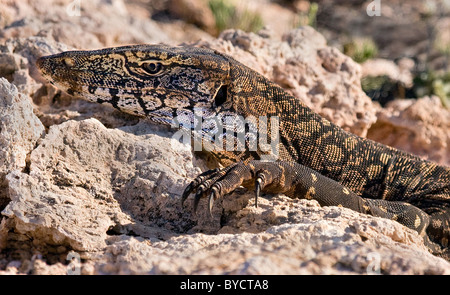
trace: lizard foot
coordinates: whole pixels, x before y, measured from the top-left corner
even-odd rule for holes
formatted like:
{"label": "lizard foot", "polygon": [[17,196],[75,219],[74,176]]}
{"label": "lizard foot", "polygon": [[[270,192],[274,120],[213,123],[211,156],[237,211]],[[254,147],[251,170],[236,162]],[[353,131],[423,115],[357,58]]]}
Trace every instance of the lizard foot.
{"label": "lizard foot", "polygon": [[194,212],[196,212],[198,205],[200,199],[208,194],[209,204],[208,208],[210,216],[214,201],[242,186],[248,189],[255,189],[255,206],[257,206],[258,197],[263,189],[271,193],[284,193],[292,187],[292,183],[286,182],[286,177],[283,177],[288,174],[286,162],[265,162],[255,160],[246,164],[242,162],[236,163],[224,168],[211,170],[205,172],[201,174],[188,185],[182,195],[182,205],[191,193],[195,193],[194,202]]}

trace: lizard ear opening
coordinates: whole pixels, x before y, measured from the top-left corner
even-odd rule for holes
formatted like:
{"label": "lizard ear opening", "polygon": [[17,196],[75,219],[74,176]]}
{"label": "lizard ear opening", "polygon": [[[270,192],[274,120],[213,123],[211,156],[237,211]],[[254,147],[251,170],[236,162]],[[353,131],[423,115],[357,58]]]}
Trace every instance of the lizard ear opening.
{"label": "lizard ear opening", "polygon": [[227,85],[222,85],[218,90],[214,98],[214,103],[216,107],[222,105],[225,101],[226,103],[227,97],[227,91],[228,89]]}

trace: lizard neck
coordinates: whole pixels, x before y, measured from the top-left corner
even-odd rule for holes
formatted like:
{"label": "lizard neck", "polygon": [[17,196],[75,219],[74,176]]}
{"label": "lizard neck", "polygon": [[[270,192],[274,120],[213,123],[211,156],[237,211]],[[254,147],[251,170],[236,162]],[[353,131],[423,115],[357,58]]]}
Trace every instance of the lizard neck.
{"label": "lizard neck", "polygon": [[308,134],[304,133],[305,129],[305,124],[313,124],[306,129],[312,130],[316,125],[322,127],[316,129],[319,131],[328,126],[334,126],[327,120],[322,118],[314,112],[307,106],[298,99],[288,93],[278,85],[270,81],[260,74],[240,64],[231,66],[231,83],[229,93],[232,103],[232,112],[242,117],[247,121],[255,120],[258,131],[258,138],[266,139],[271,148],[263,148],[258,144],[257,154],[260,158],[270,152],[275,153],[275,159],[287,161],[293,161],[301,163],[304,158],[297,149],[298,145],[302,140],[309,139]]}
{"label": "lizard neck", "polygon": [[316,120],[322,119],[300,100],[289,94],[277,84],[272,82],[257,72],[241,64],[237,63],[230,67],[231,85],[229,94],[233,103],[234,112],[246,118],[250,116],[256,117],[265,116],[278,116],[283,118],[283,120],[306,121],[305,120],[309,121],[311,116]]}

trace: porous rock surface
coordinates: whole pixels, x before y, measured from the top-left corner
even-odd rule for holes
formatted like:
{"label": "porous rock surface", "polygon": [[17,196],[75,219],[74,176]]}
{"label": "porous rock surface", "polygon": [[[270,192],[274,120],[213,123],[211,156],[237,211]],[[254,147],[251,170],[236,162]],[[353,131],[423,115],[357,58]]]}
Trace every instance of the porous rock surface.
{"label": "porous rock surface", "polygon": [[[69,274],[74,262],[83,274],[427,274],[450,274],[450,263],[429,253],[417,233],[393,221],[360,214],[344,208],[319,206],[315,201],[289,199],[285,196],[263,196],[254,208],[253,192],[239,190],[214,204],[212,218],[207,213],[205,200],[201,201],[196,215],[192,213],[191,199],[181,206],[180,197],[183,189],[197,174],[206,169],[206,163],[187,147],[172,138],[175,130],[159,127],[104,106],[77,100],[45,83],[34,66],[34,61],[40,56],[74,48],[95,48],[131,42],[140,43],[171,42],[169,37],[156,29],[142,31],[143,26],[154,28],[156,24],[138,13],[131,19],[122,1],[90,1],[83,18],[64,18],[69,0],[50,8],[61,10],[56,20],[49,19],[42,11],[44,1],[36,1],[28,6],[20,2],[2,6],[3,21],[16,18],[20,19],[1,31],[0,62],[0,140],[0,198],[3,202],[0,220],[0,274]],[[218,39],[207,38],[194,44],[217,49],[229,54],[278,83],[319,113],[350,131],[363,135],[370,131],[381,111],[371,103],[359,87],[360,67],[337,50],[326,45],[326,40],[310,27],[304,27],[287,33],[281,39],[273,37],[268,30],[257,34],[226,30]],[[100,25],[99,17],[115,19],[116,14],[121,14],[120,23]],[[412,117],[428,126],[435,124],[413,113]],[[85,36],[78,40],[70,38],[81,33]],[[123,32],[136,29],[143,34]],[[51,22],[63,23],[62,27],[53,26]],[[79,256],[83,261],[70,260]]]}
{"label": "porous rock surface", "polygon": [[26,159],[28,155],[33,149],[38,139],[44,135],[44,127],[37,117],[33,113],[33,107],[28,97],[18,92],[17,88],[11,84],[4,78],[0,78],[0,209],[3,209],[8,201],[8,198],[6,193],[7,187],[5,180],[6,175],[13,170],[20,170],[26,168]]}
{"label": "porous rock surface", "polygon": [[427,97],[414,100],[396,100],[391,102],[384,108],[380,109],[377,115],[378,119],[376,123],[371,126],[367,136],[376,141],[408,151],[412,151],[423,158],[430,160],[449,166],[450,164],[450,109],[443,107],[441,100],[436,96]]}
{"label": "porous rock surface", "polygon": [[[295,200],[282,196],[261,198],[258,208],[253,207],[252,193],[238,192],[228,196],[214,207],[212,220],[207,214],[205,201],[201,202],[197,216],[192,215],[192,204],[188,201],[184,208],[180,203],[180,193],[185,186],[199,171],[189,148],[170,138],[170,132],[155,129],[152,125],[142,122],[134,126],[108,130],[96,118],[77,122],[72,120],[52,127],[30,156],[29,173],[14,171],[7,175],[10,202],[2,213],[3,252],[21,260],[8,261],[5,271],[41,273],[68,271],[63,266],[64,259],[72,250],[88,261],[81,265],[81,273],[116,274],[343,274],[357,273],[440,274],[450,271],[449,263],[428,253],[417,234],[395,222],[360,214],[347,209],[332,207],[321,208],[315,201]],[[44,266],[46,259],[59,265]]]}
{"label": "porous rock surface", "polygon": [[[201,202],[196,216],[192,214],[192,204],[188,201],[183,208],[180,203],[180,195],[186,185],[204,166],[200,159],[195,159],[190,148],[171,138],[172,132],[144,122],[131,126],[108,129],[95,118],[78,121],[71,120],[51,127],[29,156],[28,171],[13,170],[6,176],[10,201],[3,211],[0,232],[1,258],[3,273],[67,273],[67,256],[76,253],[86,261],[80,265],[81,273],[88,274],[324,274],[377,273],[443,274],[450,270],[450,263],[427,252],[418,234],[395,222],[356,213],[345,208],[331,207],[321,208],[315,201],[295,200],[282,196],[267,197],[260,200],[258,208],[253,207],[253,193],[236,192],[215,205],[212,219],[207,215],[205,201]],[[7,81],[3,80],[3,85],[13,88]]]}

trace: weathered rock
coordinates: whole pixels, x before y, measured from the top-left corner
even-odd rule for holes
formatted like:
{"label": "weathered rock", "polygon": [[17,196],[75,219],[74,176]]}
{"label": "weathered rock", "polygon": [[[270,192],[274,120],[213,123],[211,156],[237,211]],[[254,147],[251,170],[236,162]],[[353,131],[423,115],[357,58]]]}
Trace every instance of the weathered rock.
{"label": "weathered rock", "polygon": [[384,273],[440,274],[450,271],[449,263],[428,253],[417,233],[402,226],[396,222],[360,214],[344,208],[332,207],[321,208],[315,201],[295,200],[282,196],[259,200],[258,208],[253,207],[253,193],[236,192],[215,205],[212,219],[208,216],[204,199],[200,204],[197,216],[192,215],[192,203],[189,199],[184,209],[179,202],[182,189],[199,171],[189,148],[172,139],[170,132],[159,130],[144,122],[134,126],[108,130],[95,119],[77,122],[70,121],[54,126],[31,154],[29,173],[14,171],[7,176],[11,201],[2,213],[8,219],[3,224],[1,233],[7,236],[4,249],[22,253],[22,262],[6,267],[11,273],[14,269],[36,273],[59,273],[63,268],[54,266],[46,268],[41,260],[37,261],[26,255],[29,247],[62,264],[71,248],[89,262],[81,265],[82,273],[116,273],[225,274],[364,273],[374,267]]}
{"label": "weathered rock", "polygon": [[[163,139],[155,134],[138,134],[150,130],[139,125],[123,130],[108,130],[95,119],[79,122],[71,121],[51,127],[48,134],[31,154],[29,173],[14,172],[8,175],[10,202],[2,214],[14,220],[15,232],[52,245],[63,245],[78,251],[91,251],[104,248],[108,230],[120,232],[127,229],[121,229],[135,220],[146,223],[152,217],[164,227],[164,221],[169,220],[176,202],[168,201],[179,193],[187,181],[184,177],[192,177],[200,171],[192,167],[192,156],[189,146],[181,150],[168,138]],[[130,230],[145,236],[137,227]],[[170,156],[178,154],[178,159]],[[157,194],[158,199],[153,198]]]}
{"label": "weathered rock", "polygon": [[[192,214],[192,199],[181,206],[180,195],[187,183],[205,167],[203,161],[194,157],[189,146],[184,146],[172,139],[173,131],[157,127],[122,114],[104,106],[73,99],[44,82],[34,66],[35,59],[42,55],[55,53],[75,47],[85,49],[117,45],[125,43],[155,43],[163,41],[174,44],[160,28],[167,25],[157,24],[136,9],[132,17],[121,0],[81,2],[81,17],[69,14],[77,11],[69,0],[48,5],[43,0],[32,2],[9,2],[0,4],[1,25],[7,25],[0,33],[0,74],[17,86],[19,92],[33,97],[36,112],[49,131],[44,138],[36,141],[42,134],[43,126],[33,127],[35,118],[26,122],[20,112],[15,112],[7,119],[18,124],[12,137],[25,147],[3,172],[7,180],[4,184],[11,199],[0,219],[0,273],[63,274],[68,272],[67,259],[81,255],[82,263],[75,261],[83,274],[341,274],[376,272],[391,274],[450,274],[450,263],[428,253],[419,235],[395,222],[356,213],[344,208],[319,206],[315,201],[293,200],[284,196],[267,196],[260,199],[258,209],[254,207],[253,193],[240,190],[215,203],[212,219],[207,212],[205,199],[200,202],[197,215]],[[357,64],[334,48],[327,46],[325,38],[311,28],[303,27],[276,38],[267,30],[257,34],[227,31],[217,40],[196,43],[228,53],[278,83],[325,117],[358,134],[364,135],[375,121],[375,108],[359,87],[361,71]],[[15,88],[3,79],[0,84],[11,99]],[[416,115],[417,110],[407,116],[425,120],[426,115]],[[20,133],[31,129],[36,133],[30,137]],[[5,137],[6,147],[13,147],[10,137]],[[188,34],[176,27],[177,36]],[[104,124],[94,119],[82,120],[94,116]],[[0,113],[10,109],[0,107]]]}
{"label": "weathered rock", "polygon": [[411,72],[415,65],[413,60],[407,58],[403,58],[397,64],[390,60],[384,59],[372,59],[368,60],[361,64],[362,72],[362,77],[368,77],[387,76],[390,80],[395,82],[399,82],[406,88],[411,88],[413,85],[413,76]]}
{"label": "weathered rock", "polygon": [[92,49],[120,44],[169,42],[170,40],[166,34],[160,30],[159,26],[149,18],[139,17],[129,14],[125,4],[122,0],[108,1],[97,0],[93,1],[78,1],[66,0],[57,2],[42,0],[29,2],[1,2],[0,6],[4,19],[10,20],[6,28],[0,31],[0,41],[4,41],[10,38],[38,36],[64,43],[72,47]]}
{"label": "weathered rock", "polygon": [[[340,210],[336,208],[326,208],[322,218],[315,214],[322,210],[316,205],[311,206],[311,202],[302,200],[296,203],[297,210],[292,214],[303,220],[298,223],[289,223],[271,227],[264,232],[252,233],[206,235],[202,234],[177,236],[165,241],[154,242],[150,244],[139,238],[120,236],[110,238],[111,245],[107,247],[104,264],[99,263],[95,273],[146,274],[355,274],[380,273],[387,274],[442,274],[450,272],[450,264],[442,259],[435,257],[423,250],[411,247],[417,236],[411,232],[407,232],[388,221],[361,216],[349,210]],[[275,201],[288,206],[291,201],[276,197]],[[355,218],[350,224],[347,218]]]}
{"label": "weathered rock", "polygon": [[377,122],[370,128],[367,137],[374,140],[409,152],[444,165],[450,165],[450,110],[443,107],[439,97],[432,96],[419,99],[401,100],[396,100],[391,102],[384,108],[379,110]]}
{"label": "weathered rock", "polygon": [[16,87],[3,78],[0,78],[0,209],[1,211],[9,200],[6,193],[5,175],[14,170],[21,170],[25,168],[27,156],[33,149],[37,141],[44,133],[44,128],[40,121],[33,113],[33,108],[31,102],[28,97],[19,93]]}

